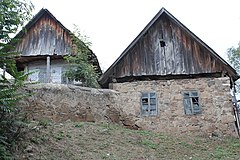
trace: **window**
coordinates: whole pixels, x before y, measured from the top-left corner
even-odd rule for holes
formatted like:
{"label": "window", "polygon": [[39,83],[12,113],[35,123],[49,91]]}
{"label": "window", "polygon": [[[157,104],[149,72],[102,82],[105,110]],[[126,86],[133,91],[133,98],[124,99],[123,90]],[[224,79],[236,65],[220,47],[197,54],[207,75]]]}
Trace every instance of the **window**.
{"label": "window", "polygon": [[141,102],[141,115],[146,116],[153,115],[157,115],[157,106],[156,93],[142,93]]}
{"label": "window", "polygon": [[38,79],[39,82],[42,83],[46,83],[47,81],[47,77],[46,68],[42,67],[44,68],[39,68]]}
{"label": "window", "polygon": [[186,115],[193,115],[201,113],[201,109],[199,100],[199,96],[197,91],[184,91],[183,94],[183,98],[184,110]]}
{"label": "window", "polygon": [[160,45],[161,47],[165,47],[166,45],[165,41],[161,40],[160,41]]}

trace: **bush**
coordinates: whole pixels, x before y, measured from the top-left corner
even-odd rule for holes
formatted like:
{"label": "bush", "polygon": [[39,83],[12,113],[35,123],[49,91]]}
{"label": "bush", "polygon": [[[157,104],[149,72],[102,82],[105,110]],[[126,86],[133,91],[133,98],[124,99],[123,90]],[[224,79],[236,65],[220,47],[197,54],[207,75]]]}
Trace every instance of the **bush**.
{"label": "bush", "polygon": [[74,36],[72,34],[73,51],[76,54],[73,56],[66,56],[64,57],[67,61],[69,63],[69,67],[65,74],[65,76],[72,80],[78,81],[82,83],[82,86],[89,87],[98,88],[99,86],[98,82],[97,80],[99,75],[96,72],[96,70],[91,62],[89,62],[89,57],[91,54],[89,47],[91,44],[86,36],[82,36],[78,28],[75,26]]}
{"label": "bush", "polygon": [[10,151],[13,143],[17,140],[20,135],[23,124],[24,117],[20,110],[16,105],[19,100],[24,97],[18,90],[23,85],[24,81],[27,76],[22,72],[18,72],[16,66],[14,59],[18,53],[14,52],[14,48],[12,44],[16,42],[15,39],[11,39],[10,36],[11,34],[15,34],[19,27],[23,25],[25,20],[29,20],[33,6],[28,0],[0,0],[0,12],[1,10],[0,19],[0,69],[3,69],[9,73],[12,77],[12,79],[8,79],[4,74],[0,76],[0,159],[11,159]]}

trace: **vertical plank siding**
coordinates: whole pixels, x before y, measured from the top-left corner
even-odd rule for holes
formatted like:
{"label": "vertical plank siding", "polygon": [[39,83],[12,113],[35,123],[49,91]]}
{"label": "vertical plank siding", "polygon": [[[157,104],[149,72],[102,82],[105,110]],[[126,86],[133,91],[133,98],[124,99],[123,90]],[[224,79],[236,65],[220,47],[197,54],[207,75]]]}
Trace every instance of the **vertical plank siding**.
{"label": "vertical plank siding", "polygon": [[26,35],[25,33],[20,42],[18,43],[16,47],[17,51],[21,52],[23,56],[45,55],[65,55],[70,54],[71,49],[71,45],[72,43],[70,33],[63,28],[55,21],[50,17],[46,14],[45,14],[28,30]]}
{"label": "vertical plank siding", "polygon": [[[27,31],[23,30],[21,31],[14,37],[20,40],[14,44],[17,52],[21,53],[20,57],[16,59],[18,70],[24,70],[27,64],[33,61],[37,61],[44,58],[45,56],[49,56],[55,59],[62,59],[64,55],[74,55],[74,47],[72,44],[72,33],[66,28],[46,9],[41,9],[32,19],[25,27]],[[102,73],[98,60],[95,54],[89,48],[89,61],[96,69],[96,73],[100,76]],[[127,72],[130,69],[126,65],[123,73]],[[128,59],[126,59],[124,63],[128,63]]]}
{"label": "vertical plank siding", "polygon": [[[116,65],[114,74],[116,78],[119,78],[127,76],[159,75],[161,76],[172,75],[181,75],[222,72],[224,68],[223,64],[209,53],[207,49],[194,39],[193,39],[191,35],[181,28],[169,18],[163,14],[161,18],[152,25],[148,30],[139,40],[122,58]],[[162,40],[166,43],[166,47],[161,47],[160,42]]]}

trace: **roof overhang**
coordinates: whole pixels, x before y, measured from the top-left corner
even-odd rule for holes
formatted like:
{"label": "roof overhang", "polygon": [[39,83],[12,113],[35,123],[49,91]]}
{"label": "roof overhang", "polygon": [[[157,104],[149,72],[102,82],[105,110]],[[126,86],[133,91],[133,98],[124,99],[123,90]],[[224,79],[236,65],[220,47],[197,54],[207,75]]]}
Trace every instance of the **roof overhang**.
{"label": "roof overhang", "polygon": [[105,85],[105,83],[108,83],[112,71],[114,67],[127,53],[140,39],[140,38],[146,34],[148,30],[160,17],[161,16],[165,14],[167,16],[175,23],[181,28],[185,31],[190,35],[192,36],[194,40],[195,40],[201,45],[205,48],[211,53],[213,57],[217,58],[221,63],[223,63],[227,72],[229,77],[230,77],[235,81],[240,78],[235,69],[233,68],[222,58],[212,49],[198,37],[192,32],[184,25],[178,20],[169,12],[164,8],[162,8],[154,17],[146,26],[140,33],[130,44],[115,61],[103,74],[99,79],[99,83],[102,85]]}
{"label": "roof overhang", "polygon": [[22,56],[15,58],[16,62],[19,63],[23,64],[25,63],[29,63],[34,61],[45,60],[46,60],[48,56],[49,57],[52,59],[50,60],[63,59],[63,56],[59,55],[38,55],[36,56]]}

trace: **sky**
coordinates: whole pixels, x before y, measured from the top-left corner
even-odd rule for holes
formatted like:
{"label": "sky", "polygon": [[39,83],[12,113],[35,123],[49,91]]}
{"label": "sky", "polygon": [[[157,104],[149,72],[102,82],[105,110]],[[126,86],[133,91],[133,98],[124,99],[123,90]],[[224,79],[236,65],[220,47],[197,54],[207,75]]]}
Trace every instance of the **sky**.
{"label": "sky", "polygon": [[166,9],[175,17],[223,58],[227,61],[226,50],[232,46],[237,47],[240,40],[240,14],[239,10],[240,2],[239,0],[31,0],[35,8],[32,15],[34,15],[42,8],[46,8],[67,28],[73,32],[74,24],[78,26],[82,34],[88,36],[92,44],[91,48],[98,58],[101,68],[105,71],[120,55],[124,50],[143,29],[147,24],[158,12],[163,7]]}

